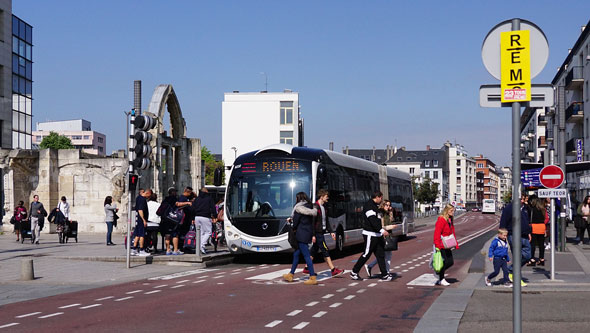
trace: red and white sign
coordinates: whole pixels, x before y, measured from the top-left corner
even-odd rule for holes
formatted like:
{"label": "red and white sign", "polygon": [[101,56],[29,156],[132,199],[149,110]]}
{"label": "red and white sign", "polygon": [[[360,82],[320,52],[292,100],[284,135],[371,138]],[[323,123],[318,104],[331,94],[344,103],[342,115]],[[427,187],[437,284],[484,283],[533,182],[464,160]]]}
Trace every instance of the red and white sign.
{"label": "red and white sign", "polygon": [[559,167],[554,165],[550,165],[543,168],[539,174],[539,178],[542,185],[547,188],[555,188],[559,187],[563,183],[565,176],[563,170]]}

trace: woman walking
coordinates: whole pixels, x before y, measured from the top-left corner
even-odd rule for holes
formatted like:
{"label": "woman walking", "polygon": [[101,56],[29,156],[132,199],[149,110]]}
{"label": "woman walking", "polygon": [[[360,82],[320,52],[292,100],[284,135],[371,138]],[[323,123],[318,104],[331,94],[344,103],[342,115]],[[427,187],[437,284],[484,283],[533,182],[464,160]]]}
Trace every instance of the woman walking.
{"label": "woman walking", "polygon": [[[531,258],[527,266],[534,266],[537,264],[544,267],[545,262],[544,257],[545,245],[546,225],[548,218],[545,204],[545,200],[540,198],[533,194],[529,199],[529,201],[531,212],[530,220],[532,229],[532,235]],[[539,250],[539,260],[535,260],[535,253],[537,246]]]}
{"label": "woman walking", "polygon": [[295,250],[293,256],[293,261],[290,273],[282,275],[285,281],[292,282],[293,280],[293,276],[298,265],[300,253],[304,257],[311,277],[303,283],[307,285],[317,285],[317,275],[314,271],[313,264],[310,254],[308,244],[316,241],[315,240],[313,229],[313,216],[317,215],[317,211],[313,207],[307,195],[303,191],[296,194],[296,204],[294,208],[293,223],[293,228],[296,232],[296,237],[298,244],[298,249]]}
{"label": "woman walking", "polygon": [[438,218],[435,225],[434,236],[434,245],[436,249],[440,250],[444,265],[442,269],[438,272],[438,280],[435,285],[447,286],[451,284],[445,280],[445,271],[452,266],[454,262],[451,249],[445,249],[442,241],[442,237],[453,236],[456,240],[453,218],[455,210],[454,206],[448,203],[444,208],[441,215]]}
{"label": "woman walking", "polygon": [[112,197],[108,195],[105,199],[104,203],[104,207],[106,218],[105,216],[105,221],[107,225],[107,230],[106,245],[110,246],[117,245],[112,242],[112,233],[113,229],[114,217],[118,209],[115,204],[114,206],[112,203]]}
{"label": "woman walking", "polygon": [[[379,207],[379,211],[381,216],[382,226],[386,231],[391,231],[397,227],[394,220],[392,207],[390,200],[384,199]],[[390,272],[390,267],[392,255],[392,251],[384,251],[386,268],[387,272]],[[377,264],[377,259],[374,259],[372,262],[364,266],[370,279],[371,275],[372,276],[371,272],[373,267]],[[394,237],[393,235],[388,237]]]}
{"label": "woman walking", "polygon": [[577,213],[578,216],[581,216],[581,218],[576,226],[577,231],[577,235],[579,240],[578,244],[581,242],[585,244],[584,240],[584,236],[585,230],[588,230],[589,241],[590,243],[590,224],[589,226],[590,218],[590,196],[586,196],[583,202],[578,206]]}
{"label": "woman walking", "polygon": [[14,233],[15,231],[17,237],[16,242],[20,241],[20,235],[21,223],[26,220],[27,216],[27,211],[25,207],[24,206],[24,202],[20,200],[16,208],[15,206],[14,215]]}

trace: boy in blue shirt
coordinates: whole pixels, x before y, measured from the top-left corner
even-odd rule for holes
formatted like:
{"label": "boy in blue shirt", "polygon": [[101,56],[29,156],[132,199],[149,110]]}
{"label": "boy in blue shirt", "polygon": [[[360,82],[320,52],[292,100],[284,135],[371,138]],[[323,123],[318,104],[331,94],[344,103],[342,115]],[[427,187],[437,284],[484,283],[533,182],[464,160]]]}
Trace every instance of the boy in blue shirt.
{"label": "boy in blue shirt", "polygon": [[507,239],[508,231],[501,227],[498,231],[498,235],[491,243],[488,253],[488,257],[490,261],[493,261],[494,268],[494,272],[488,275],[485,279],[485,283],[488,287],[492,285],[491,280],[498,275],[501,267],[503,274],[503,279],[505,287],[512,287],[512,284],[509,279],[509,275],[508,264],[510,263],[510,259],[508,253],[508,244]]}

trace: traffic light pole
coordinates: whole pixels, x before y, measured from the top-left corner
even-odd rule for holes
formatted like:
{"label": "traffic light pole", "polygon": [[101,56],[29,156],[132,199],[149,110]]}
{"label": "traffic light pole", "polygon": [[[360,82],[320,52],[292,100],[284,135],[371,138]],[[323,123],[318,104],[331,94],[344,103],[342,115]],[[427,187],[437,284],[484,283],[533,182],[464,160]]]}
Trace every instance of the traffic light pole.
{"label": "traffic light pole", "polygon": [[[133,194],[130,188],[129,176],[128,178],[127,187],[128,198],[127,221],[127,227],[126,266],[129,270],[130,266],[130,254],[132,241],[131,240],[132,236],[131,229],[132,211],[132,207]],[[132,155],[133,147],[133,140],[130,135],[127,137],[128,143],[128,165],[128,176],[132,175],[134,171],[133,168],[133,162],[134,160]],[[135,109],[131,109],[131,121],[127,125],[131,127],[129,133],[135,133],[134,119],[135,121]]]}

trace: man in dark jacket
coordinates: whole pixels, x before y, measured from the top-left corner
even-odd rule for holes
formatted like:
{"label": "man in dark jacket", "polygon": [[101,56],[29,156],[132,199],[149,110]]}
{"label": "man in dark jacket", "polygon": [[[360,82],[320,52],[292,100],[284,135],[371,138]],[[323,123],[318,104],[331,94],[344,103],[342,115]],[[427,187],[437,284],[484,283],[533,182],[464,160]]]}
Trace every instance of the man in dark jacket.
{"label": "man in dark jacket", "polygon": [[44,221],[44,217],[47,216],[47,212],[41,202],[39,202],[39,198],[38,194],[33,196],[33,201],[30,206],[29,215],[30,213],[31,228],[31,232],[32,236],[31,243],[39,244],[40,236],[40,232],[42,228]]}
{"label": "man in dark jacket", "polygon": [[354,280],[363,280],[358,274],[360,270],[369,258],[372,253],[374,253],[381,271],[381,280],[386,281],[390,281],[394,278],[386,269],[384,257],[384,248],[385,242],[383,237],[390,234],[383,228],[378,206],[381,202],[383,197],[383,193],[379,191],[375,191],[370,199],[364,207],[363,211],[364,215],[363,236],[365,240],[365,250],[361,256],[357,261],[351,273],[351,278]]}
{"label": "man in dark jacket", "polygon": [[[524,195],[521,198],[521,267],[524,266],[531,256],[531,247],[530,243],[532,230],[530,225],[529,212],[527,204],[528,196]],[[508,232],[508,241],[514,262],[518,257],[514,253],[512,240],[513,242],[513,215],[512,210],[513,208],[512,201],[504,207],[500,220],[500,228],[505,228]],[[525,282],[521,281],[521,286],[526,286]],[[512,272],[513,268],[512,265],[508,268]],[[512,280],[512,273],[510,274]]]}
{"label": "man in dark jacket", "polygon": [[215,208],[215,204],[212,198],[209,194],[207,189],[203,187],[200,191],[198,196],[194,202],[193,201],[192,210],[195,216],[195,224],[200,225],[201,235],[201,240],[200,249],[203,254],[207,254],[206,253],[205,247],[212,232],[212,223],[216,221],[216,217],[217,213]]}

